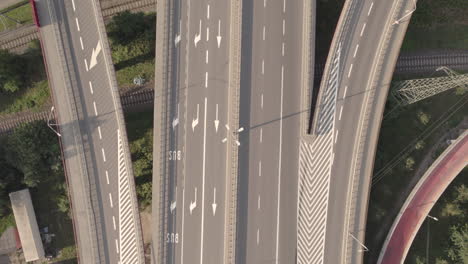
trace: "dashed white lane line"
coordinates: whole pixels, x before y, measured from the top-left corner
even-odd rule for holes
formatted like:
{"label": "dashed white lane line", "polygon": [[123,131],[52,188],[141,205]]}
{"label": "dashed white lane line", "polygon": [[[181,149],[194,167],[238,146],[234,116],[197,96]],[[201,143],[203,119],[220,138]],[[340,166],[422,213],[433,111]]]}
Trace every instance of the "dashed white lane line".
{"label": "dashed white lane line", "polygon": [[84,47],[82,38],[80,35],[80,40],[81,50],[84,50]]}
{"label": "dashed white lane line", "polygon": [[372,2],[368,11],[368,15],[367,13],[368,17],[371,13],[374,3],[375,2]]}
{"label": "dashed white lane line", "polygon": [[259,140],[261,144],[263,140],[263,130],[261,127],[260,132],[260,139]]}
{"label": "dashed white lane line", "polygon": [[263,40],[265,40],[265,33],[266,31],[265,26],[263,26],[262,37]]}
{"label": "dashed white lane line", "polygon": [[109,195],[110,207],[113,208],[113,202],[112,195],[110,192]]}
{"label": "dashed white lane line", "polygon": [[339,119],[337,120],[341,120],[343,108],[343,106],[341,106],[339,115]]}
{"label": "dashed white lane line", "polygon": [[209,87],[208,86],[208,72],[206,72],[205,75],[205,88]]}
{"label": "dashed white lane line", "polygon": [[285,21],[283,18],[282,25],[282,33],[284,37],[285,34]]}
{"label": "dashed white lane line", "polygon": [[93,101],[94,110],[96,117],[98,115],[96,103],[97,102]]}
{"label": "dashed white lane line", "polygon": [[262,174],[262,164],[260,160],[258,168],[258,175],[261,176]]}
{"label": "dashed white lane line", "polygon": [[360,35],[362,38],[365,29],[366,27],[366,23],[364,23],[361,31]]}
{"label": "dashed white lane line", "polygon": [[348,86],[345,86],[343,97],[344,100],[346,97],[347,90]]}
{"label": "dashed white lane line", "polygon": [[266,7],[266,0],[264,0],[263,3],[264,3],[264,7]]}
{"label": "dashed white lane line", "polygon": [[256,240],[258,246],[259,244],[259,229],[257,229],[257,233]]}
{"label": "dashed white lane line", "polygon": [[116,230],[116,223],[114,215],[113,217],[112,215],[113,225],[114,230]]}
{"label": "dashed white lane line", "polygon": [[257,210],[260,210],[261,206],[261,199],[260,195],[258,195]]}
{"label": "dashed white lane line", "polygon": [[73,11],[76,11],[75,3],[74,0],[72,0],[72,3]]}
{"label": "dashed white lane line", "polygon": [[93,94],[94,93],[93,88],[92,82],[90,81],[89,80],[89,85],[91,94]]}
{"label": "dashed white lane line", "polygon": [[357,44],[354,52],[353,58],[355,58],[358,50],[359,48],[359,44]]}
{"label": "dashed white lane line", "polygon": [[115,243],[115,244],[117,255],[119,252],[119,248],[118,241],[116,238]]}
{"label": "dashed white lane line", "polygon": [[285,45],[283,41],[282,46],[282,56],[284,56],[285,50]]}
{"label": "dashed white lane line", "polygon": [[285,13],[286,5],[286,0],[283,0],[283,13]]}
{"label": "dashed white lane line", "polygon": [[89,71],[88,64],[86,59],[84,59],[85,67],[86,71]]}
{"label": "dashed white lane line", "polygon": [[207,19],[211,18],[210,17],[210,6],[208,3],[207,8]]}
{"label": "dashed white lane line", "polygon": [[261,95],[261,109],[263,109],[263,101],[264,103],[263,96],[263,92]]}
{"label": "dashed white lane line", "polygon": [[348,76],[346,77],[350,78],[352,72],[353,66],[353,64],[351,64],[350,67],[348,74]]}
{"label": "dashed white lane line", "polygon": [[209,32],[209,27],[207,27],[206,32],[206,41],[209,41],[209,34],[210,30]]}
{"label": "dashed white lane line", "polygon": [[106,162],[106,157],[104,148],[100,149],[102,150],[102,153],[103,161]]}
{"label": "dashed white lane line", "polygon": [[106,175],[106,180],[107,184],[110,184],[109,179],[108,171],[106,169],[105,173]]}
{"label": "dashed white lane line", "polygon": [[336,133],[334,143],[335,141],[335,145],[336,144],[339,132],[339,130],[337,130]]}
{"label": "dashed white lane line", "polygon": [[80,27],[79,22],[77,16],[75,19],[78,32],[79,30],[80,32]]}
{"label": "dashed white lane line", "polygon": [[262,60],[262,70],[261,71],[263,75],[264,73],[264,60]]}
{"label": "dashed white lane line", "polygon": [[206,54],[205,59],[206,64],[208,64],[209,60],[209,52],[210,51],[206,50]]}
{"label": "dashed white lane line", "polygon": [[98,129],[99,139],[102,139],[102,135],[100,126],[98,126]]}

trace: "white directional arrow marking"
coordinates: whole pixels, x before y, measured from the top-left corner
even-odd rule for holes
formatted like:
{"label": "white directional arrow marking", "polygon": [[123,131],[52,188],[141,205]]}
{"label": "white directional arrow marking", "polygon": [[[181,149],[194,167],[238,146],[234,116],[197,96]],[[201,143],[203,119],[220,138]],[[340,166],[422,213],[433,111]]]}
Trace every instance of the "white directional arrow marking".
{"label": "white directional arrow marking", "polygon": [[178,103],[177,110],[177,117],[175,118],[174,119],[172,123],[173,131],[175,128],[179,123],[179,105]]}
{"label": "white directional arrow marking", "polygon": [[176,201],[173,201],[170,206],[170,210],[171,214],[172,214],[176,207]]}
{"label": "white directional arrow marking", "polygon": [[218,114],[218,104],[216,104],[216,119],[214,121],[216,133],[218,130],[219,123]]}
{"label": "white directional arrow marking", "polygon": [[221,26],[221,22],[219,19],[218,24],[218,31],[217,40],[218,48],[220,47],[222,36],[221,38],[220,31]]}
{"label": "white directional arrow marking", "polygon": [[194,128],[198,125],[199,120],[198,122],[199,118],[199,104],[197,104],[197,115],[196,119],[193,119],[192,124],[192,129],[194,132]]}
{"label": "white directional arrow marking", "polygon": [[181,35],[179,34],[180,35],[176,35],[175,40],[175,46],[177,46],[181,39]]}
{"label": "white directional arrow marking", "polygon": [[215,215],[217,206],[216,201],[216,188],[214,188],[214,200],[212,204],[213,216]]}
{"label": "white directional arrow marking", "polygon": [[200,19],[199,28],[199,33],[195,35],[194,42],[195,47],[197,47],[197,43],[201,40],[201,21]]}
{"label": "white directional arrow marking", "polygon": [[189,209],[190,209],[190,214],[192,214],[192,211],[196,208],[197,204],[197,188],[195,188],[195,201],[193,202],[191,201]]}
{"label": "white directional arrow marking", "polygon": [[100,39],[97,44],[96,49],[93,49],[92,53],[91,58],[89,69],[91,69],[95,66],[97,65],[97,57],[101,51],[101,46]]}

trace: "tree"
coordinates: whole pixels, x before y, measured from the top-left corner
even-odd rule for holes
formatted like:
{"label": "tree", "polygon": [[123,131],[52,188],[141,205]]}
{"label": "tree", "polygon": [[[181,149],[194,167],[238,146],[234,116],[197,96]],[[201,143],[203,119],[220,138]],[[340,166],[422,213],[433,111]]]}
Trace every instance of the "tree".
{"label": "tree", "polygon": [[410,157],[408,157],[405,162],[405,168],[408,170],[413,170],[414,164],[415,166],[415,162],[414,158]]}
{"label": "tree", "polygon": [[114,16],[108,26],[108,33],[110,40],[118,44],[125,44],[129,42],[134,39],[145,31],[146,27],[143,12],[133,13],[128,11],[124,11]]}
{"label": "tree", "polygon": [[461,226],[452,226],[450,229],[450,241],[452,245],[449,248],[447,252],[450,259],[457,263],[468,263],[468,224],[466,223]]}
{"label": "tree", "polygon": [[419,111],[417,115],[419,120],[423,125],[427,125],[430,121],[431,117],[430,115],[422,111]]}
{"label": "tree", "polygon": [[2,91],[7,92],[14,92],[18,90],[17,87],[22,87],[25,83],[25,73],[24,69],[26,65],[24,58],[18,55],[10,53],[9,51],[4,50],[0,50],[0,87]]}

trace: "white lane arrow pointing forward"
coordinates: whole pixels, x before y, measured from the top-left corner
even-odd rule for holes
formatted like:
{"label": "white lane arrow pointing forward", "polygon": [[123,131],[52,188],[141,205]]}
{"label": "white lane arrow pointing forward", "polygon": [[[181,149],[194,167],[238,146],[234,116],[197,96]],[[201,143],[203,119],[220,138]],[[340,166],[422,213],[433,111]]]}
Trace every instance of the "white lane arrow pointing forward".
{"label": "white lane arrow pointing forward", "polygon": [[217,40],[218,48],[220,47],[222,36],[221,38],[220,31],[221,26],[221,22],[219,19],[218,24],[218,31]]}
{"label": "white lane arrow pointing forward", "polygon": [[101,51],[101,46],[100,39],[97,44],[96,49],[93,49],[91,57],[89,69],[91,69],[95,66],[97,65],[97,57]]}
{"label": "white lane arrow pointing forward", "polygon": [[217,133],[219,125],[218,112],[218,104],[216,104],[216,119],[214,121],[216,133]]}
{"label": "white lane arrow pointing forward", "polygon": [[197,104],[197,115],[196,119],[193,119],[192,124],[192,129],[194,132],[195,127],[197,126],[199,121],[198,122],[199,118],[199,104]]}
{"label": "white lane arrow pointing forward", "polygon": [[199,33],[195,35],[194,42],[195,47],[197,47],[197,43],[201,40],[201,21],[200,19],[199,28]]}
{"label": "white lane arrow pointing forward", "polygon": [[179,123],[179,105],[178,103],[177,110],[177,117],[175,118],[174,119],[172,123],[173,131],[175,128]]}
{"label": "white lane arrow pointing forward", "polygon": [[214,188],[214,200],[212,204],[213,216],[215,215],[217,206],[216,201],[216,188]]}
{"label": "white lane arrow pointing forward", "polygon": [[189,209],[190,209],[190,214],[192,214],[192,211],[196,208],[197,204],[197,188],[195,188],[195,201],[193,202],[191,201]]}
{"label": "white lane arrow pointing forward", "polygon": [[170,210],[171,214],[172,214],[176,207],[176,201],[173,201],[170,206]]}

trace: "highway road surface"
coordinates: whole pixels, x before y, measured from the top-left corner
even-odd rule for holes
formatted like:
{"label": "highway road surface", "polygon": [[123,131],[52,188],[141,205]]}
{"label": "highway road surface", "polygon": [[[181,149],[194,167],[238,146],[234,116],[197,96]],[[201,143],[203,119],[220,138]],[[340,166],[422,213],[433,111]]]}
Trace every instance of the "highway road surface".
{"label": "highway road surface", "polygon": [[55,112],[58,117],[59,129],[67,175],[69,179],[74,222],[78,245],[79,259],[85,263],[144,263],[140,224],[131,164],[122,111],[104,25],[99,5],[95,0],[68,1],[58,0],[35,0],[41,24],[41,39],[54,96]]}
{"label": "highway road surface", "polygon": [[243,1],[243,10],[241,83],[240,106],[240,125],[246,129],[240,135],[239,160],[238,229],[236,263],[295,263],[296,259],[297,190],[299,157],[301,93],[302,83],[302,46],[304,41],[302,33],[304,1],[264,0],[260,1]]}
{"label": "highway road surface", "polygon": [[414,188],[401,209],[385,241],[379,257],[378,264],[382,264],[403,263],[414,239],[419,229],[425,220],[434,205],[446,189],[455,178],[468,164],[468,132],[465,132],[442,153],[426,172]]}
{"label": "highway road surface", "polygon": [[234,145],[233,134],[238,129],[236,125],[228,123],[229,95],[230,39],[230,2],[205,0],[189,1],[158,1],[158,13],[167,15],[158,21],[157,37],[161,45],[168,45],[163,49],[157,49],[157,54],[161,54],[164,65],[156,65],[157,76],[168,79],[166,84],[156,83],[155,118],[155,135],[154,184],[158,188],[153,190],[154,196],[153,223],[156,227],[153,234],[153,263],[224,263],[227,256],[226,233],[226,187],[229,182],[228,166],[230,162],[228,156],[229,146]]}
{"label": "highway road surface", "polygon": [[310,225],[315,228],[314,245],[318,250],[309,254],[315,263],[362,263],[362,254],[366,251],[364,236],[367,209],[368,195],[376,145],[383,111],[390,82],[409,19],[415,6],[415,0],[378,1],[368,0],[350,0],[345,2],[344,8],[337,27],[321,86],[314,121],[313,132],[315,142],[310,151],[312,155],[310,166],[317,172],[312,178],[319,176],[325,190],[322,196],[326,198],[312,209],[317,216]]}

